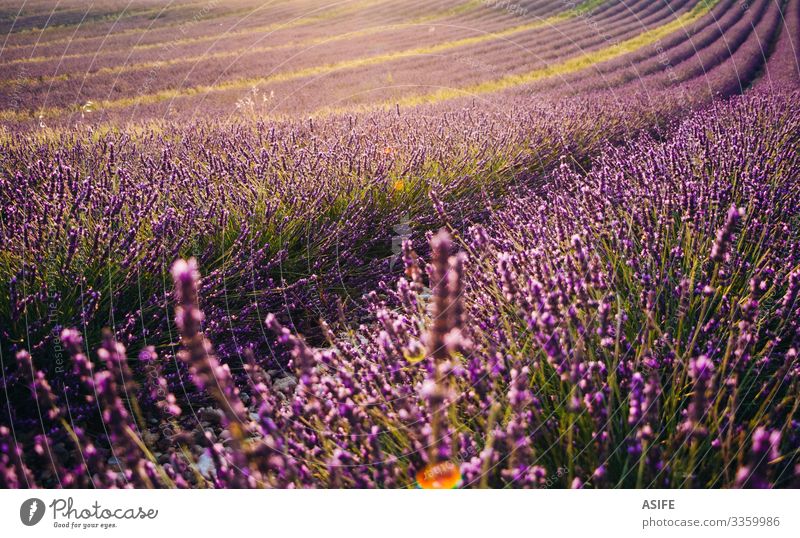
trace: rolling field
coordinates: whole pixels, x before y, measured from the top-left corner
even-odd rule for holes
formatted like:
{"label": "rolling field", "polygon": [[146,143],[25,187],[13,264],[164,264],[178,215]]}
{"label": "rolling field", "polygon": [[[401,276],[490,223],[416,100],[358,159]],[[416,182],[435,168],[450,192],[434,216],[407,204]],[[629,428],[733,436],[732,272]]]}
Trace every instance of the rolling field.
{"label": "rolling field", "polygon": [[303,487],[680,488],[799,487],[800,471],[800,0],[597,0],[575,1],[216,0],[35,2],[0,2],[0,326],[0,487],[184,488]]}

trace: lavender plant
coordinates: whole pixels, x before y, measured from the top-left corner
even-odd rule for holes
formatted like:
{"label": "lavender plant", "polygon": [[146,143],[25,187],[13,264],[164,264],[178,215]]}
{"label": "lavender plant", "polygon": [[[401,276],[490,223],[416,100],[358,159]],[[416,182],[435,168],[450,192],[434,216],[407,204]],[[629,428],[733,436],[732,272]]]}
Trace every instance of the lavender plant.
{"label": "lavender plant", "polygon": [[[0,143],[0,277],[8,286],[0,298],[0,363],[4,405],[0,405],[0,487],[388,488],[450,483],[468,487],[789,487],[800,482],[800,184],[797,31],[800,3],[756,1],[746,10],[728,0],[706,4],[710,11],[651,49],[637,50],[583,70],[507,88],[479,103],[463,97],[426,105],[301,119],[216,121],[56,130],[43,136],[20,130]],[[646,28],[656,28],[668,12],[691,13],[701,4],[677,0],[662,3],[602,4],[591,13],[620,40],[640,34],[625,14],[632,10]],[[557,30],[524,38],[544,63],[559,55],[546,46]],[[606,37],[589,33],[570,45],[594,54],[607,48]],[[570,20],[566,28],[580,29],[586,20]],[[400,250],[394,229],[406,229]],[[549,2],[540,14],[556,13]]]}
{"label": "lavender plant", "polygon": [[[171,270],[176,290],[167,298],[180,339],[171,367],[168,350],[144,349],[144,364],[160,364],[150,377],[136,376],[124,345],[107,332],[94,360],[86,357],[80,334],[70,329],[60,334],[73,369],[58,393],[24,350],[6,381],[6,393],[18,383],[40,407],[41,433],[27,437],[2,426],[4,486],[187,487],[394,487],[410,485],[416,473],[435,462],[456,462],[468,487],[652,487],[771,487],[792,485],[798,463],[798,266],[798,194],[797,113],[795,102],[763,91],[694,115],[663,143],[645,137],[618,147],[608,145],[587,173],[564,164],[551,181],[491,212],[482,223],[460,228],[463,222],[444,220],[449,230],[431,236],[430,264],[424,265],[408,240],[404,248],[404,275],[393,286],[381,284],[364,299],[371,318],[346,332],[323,325],[321,343],[312,345],[270,313],[262,324],[274,353],[288,356],[283,372],[275,371],[272,357],[246,348],[244,372],[238,375],[219,359],[206,331],[214,327],[201,306],[216,280],[213,274],[201,278],[197,261],[176,261]],[[8,423],[21,432],[27,420],[21,415]],[[81,416],[66,416],[64,409],[80,409]]]}

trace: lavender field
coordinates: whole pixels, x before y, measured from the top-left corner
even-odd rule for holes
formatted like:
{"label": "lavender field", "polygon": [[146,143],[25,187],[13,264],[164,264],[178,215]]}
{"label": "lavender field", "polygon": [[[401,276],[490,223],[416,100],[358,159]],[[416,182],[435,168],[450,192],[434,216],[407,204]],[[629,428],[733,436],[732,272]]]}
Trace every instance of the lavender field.
{"label": "lavender field", "polygon": [[438,0],[219,0],[36,1],[0,4],[0,487],[24,488],[798,488],[800,479],[800,0],[521,0],[514,2]]}

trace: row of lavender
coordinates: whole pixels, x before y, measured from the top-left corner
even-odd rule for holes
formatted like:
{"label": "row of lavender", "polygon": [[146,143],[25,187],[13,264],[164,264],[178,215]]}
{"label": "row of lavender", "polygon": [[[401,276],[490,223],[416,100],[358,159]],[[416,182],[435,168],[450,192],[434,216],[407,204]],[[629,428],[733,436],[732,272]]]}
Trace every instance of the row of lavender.
{"label": "row of lavender", "polygon": [[[58,393],[24,350],[17,354],[17,375],[26,377],[40,409],[43,428],[29,451],[16,444],[12,430],[3,426],[3,485],[284,487],[319,486],[397,487],[411,483],[416,472],[433,462],[456,461],[466,485],[531,487],[562,486],[787,486],[800,477],[798,400],[800,327],[800,168],[797,94],[756,93],[691,117],[668,143],[646,138],[605,152],[588,174],[564,164],[554,181],[539,185],[462,234],[460,223],[431,237],[431,263],[422,265],[407,241],[402,254],[406,277],[367,298],[376,321],[347,334],[325,330],[326,345],[315,349],[269,314],[264,325],[279,348],[289,349],[296,386],[278,386],[263,357],[246,350],[246,381],[238,383],[229,367],[221,364],[203,330],[215,320],[202,316],[200,295],[209,287],[199,277],[195,260],[173,265],[175,324],[181,334],[180,362],[190,374],[181,380],[207,392],[216,405],[197,409],[173,394],[186,388],[163,374],[158,351],[147,347],[140,356],[150,373],[137,388],[123,345],[107,333],[97,355],[106,368],[95,369],[76,330],[65,330],[61,336],[80,384],[73,392]],[[111,445],[105,448],[75,420],[80,399],[102,416]],[[448,204],[435,204],[444,222],[450,221]]]}
{"label": "row of lavender", "polygon": [[[217,43],[210,52],[207,45],[186,60],[136,63],[131,57],[137,55],[128,51],[70,59],[57,56],[46,62],[38,62],[18,68],[24,74],[16,95],[0,96],[0,108],[9,108],[9,103],[32,110],[56,106],[74,110],[88,101],[114,100],[141,95],[143,83],[148,93],[207,85],[210,80],[215,86],[252,78],[254,73],[270,74],[265,79],[287,76],[290,83],[271,82],[260,87],[278,96],[275,101],[286,101],[285,107],[307,93],[301,89],[314,82],[309,76],[291,76],[306,69],[376,56],[364,53],[364,44],[356,35],[348,39],[337,39],[334,35],[325,47],[310,45],[261,50],[272,46],[261,40],[227,51]],[[356,86],[367,76],[379,76],[388,68],[396,78],[406,71],[415,74],[420,84],[435,73],[439,84],[445,84],[442,72],[451,70],[462,86],[465,79],[478,79],[490,73],[508,73],[536,68],[607,45],[611,38],[622,41],[683,14],[696,3],[688,0],[668,0],[656,2],[639,0],[635,3],[603,2],[589,15],[571,18],[559,24],[511,34],[512,41],[497,39],[482,43],[453,47],[456,61],[445,52],[433,56],[422,54],[385,60],[370,70],[353,73],[353,69],[341,69],[335,92],[342,93]],[[380,57],[389,52],[413,51],[425,46],[445,46],[482,33],[507,30],[535,21],[533,14],[510,19],[505,10],[491,9],[441,21],[432,33],[423,25],[387,27],[376,36],[382,44]],[[552,2],[544,16],[562,12],[569,6],[562,2]],[[390,10],[384,10],[383,16],[391,20]],[[466,72],[469,62],[473,63],[472,73]],[[92,66],[87,72],[87,57]],[[602,36],[594,28],[603,28]],[[325,84],[331,92],[329,79]]]}
{"label": "row of lavender", "polygon": [[[650,98],[652,107],[661,108],[660,99],[680,99],[684,101],[683,111],[712,97],[724,97],[745,91],[759,75],[766,58],[771,57],[776,39],[786,34],[796,18],[796,3],[771,0],[742,3],[735,0],[723,0],[714,4],[710,12],[685,28],[634,52],[572,73],[544,78],[540,81],[520,86],[506,93],[535,95],[536,100],[556,101],[567,95],[579,96],[582,101],[613,98],[621,102],[631,98]],[[402,63],[413,78],[413,85],[462,87],[470,81],[501,73],[525,74],[531,67],[545,67],[559,61],[564,51],[580,56],[635,36],[645,28],[657,27],[660,20],[669,20],[671,10],[678,14],[697,7],[697,3],[682,3],[678,1],[665,6],[658,3],[641,6],[636,2],[635,20],[617,19],[621,14],[611,15],[612,8],[578,18],[574,23],[576,34],[546,36],[522,36],[513,41],[530,52],[533,57],[521,62],[501,46],[471,46],[455,54],[452,64],[472,67],[466,75],[460,67],[449,79],[441,58],[410,59]],[[318,97],[303,98],[304,105],[316,111],[329,99],[346,104],[353,93],[358,94],[346,77],[342,84],[330,89],[323,78],[315,82],[300,80],[268,86],[281,95],[295,95],[292,83],[307,88],[319,88]],[[182,110],[187,114],[196,114],[198,104],[191,96],[164,103],[154,103],[137,107],[137,114],[161,116],[172,110]],[[229,92],[211,92],[202,96],[203,110],[227,111],[232,107]],[[526,102],[512,103],[487,97],[485,103],[506,110],[529,107]],[[358,70],[358,77],[382,78],[383,67],[379,65]],[[263,111],[282,112],[289,101],[266,105]],[[797,56],[797,47],[784,53],[793,59]],[[398,81],[404,80],[399,72],[394,71]]]}

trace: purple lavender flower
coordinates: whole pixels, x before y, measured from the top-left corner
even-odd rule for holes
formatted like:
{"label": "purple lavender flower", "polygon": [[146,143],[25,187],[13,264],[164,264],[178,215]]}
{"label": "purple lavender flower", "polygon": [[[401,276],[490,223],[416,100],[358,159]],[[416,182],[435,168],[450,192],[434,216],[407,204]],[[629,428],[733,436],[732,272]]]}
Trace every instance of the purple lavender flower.
{"label": "purple lavender flower", "polygon": [[736,225],[744,215],[744,209],[731,206],[727,213],[726,219],[723,227],[718,230],[716,237],[711,250],[710,259],[716,263],[722,263],[728,254]]}
{"label": "purple lavender flower", "polygon": [[743,466],[737,471],[735,486],[741,488],[752,488],[763,489],[772,487],[769,477],[770,464],[780,456],[779,450],[781,435],[779,431],[772,431],[759,426],[752,435],[752,443],[747,465]]}

